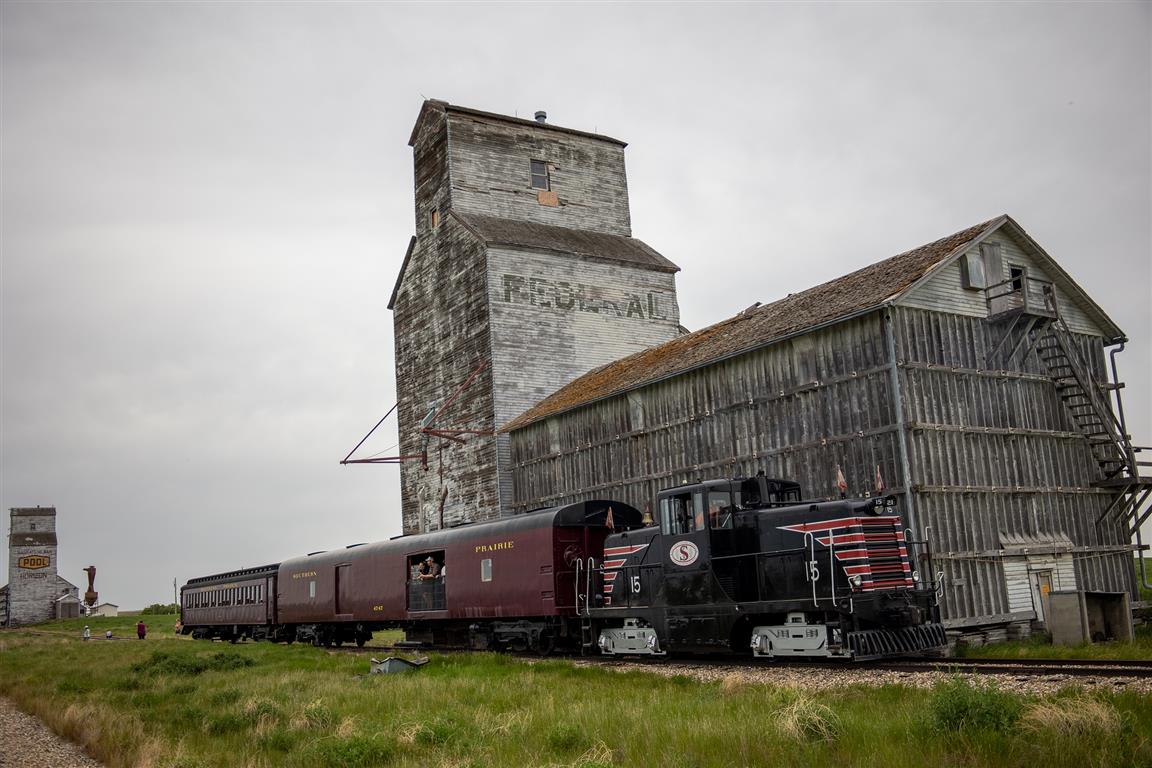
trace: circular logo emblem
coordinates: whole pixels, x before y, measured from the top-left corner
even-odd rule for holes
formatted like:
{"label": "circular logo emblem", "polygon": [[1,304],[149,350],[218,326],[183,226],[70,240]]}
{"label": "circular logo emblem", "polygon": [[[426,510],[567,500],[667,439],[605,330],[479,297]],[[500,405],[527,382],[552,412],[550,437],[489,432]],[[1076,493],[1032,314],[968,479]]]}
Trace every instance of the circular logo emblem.
{"label": "circular logo emblem", "polygon": [[674,544],[669,551],[669,556],[673,563],[679,566],[689,566],[697,561],[699,554],[699,550],[697,546],[690,541],[682,541]]}

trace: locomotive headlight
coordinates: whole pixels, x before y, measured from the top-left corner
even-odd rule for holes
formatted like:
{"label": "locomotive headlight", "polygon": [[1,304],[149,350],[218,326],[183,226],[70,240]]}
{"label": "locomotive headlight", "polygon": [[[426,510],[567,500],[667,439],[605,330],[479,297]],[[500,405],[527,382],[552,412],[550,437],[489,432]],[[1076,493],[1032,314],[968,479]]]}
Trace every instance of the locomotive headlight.
{"label": "locomotive headlight", "polygon": [[912,573],[912,579],[915,583],[919,583],[921,580],[921,576],[918,570],[914,570]]}
{"label": "locomotive headlight", "polygon": [[859,589],[862,585],[863,581],[862,576],[858,575],[852,575],[849,580],[851,584],[854,588]]}

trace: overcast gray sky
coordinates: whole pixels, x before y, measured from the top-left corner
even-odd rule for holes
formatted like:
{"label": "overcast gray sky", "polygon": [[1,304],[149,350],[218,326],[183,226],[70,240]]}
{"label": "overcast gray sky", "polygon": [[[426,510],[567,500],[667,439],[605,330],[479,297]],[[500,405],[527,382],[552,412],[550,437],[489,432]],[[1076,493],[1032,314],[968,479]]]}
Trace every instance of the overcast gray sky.
{"label": "overcast gray sky", "polygon": [[[634,234],[678,264],[682,321],[693,329],[1008,212],[1085,288],[1133,340],[1120,360],[1136,442],[1152,445],[1152,4],[525,5],[22,3],[1,3],[0,284],[0,509],[16,506],[57,506],[62,576],[81,585],[84,565],[96,564],[101,598],[129,608],[172,598],[171,581],[399,533],[399,471],[394,467],[340,467],[337,462],[395,401],[391,316],[385,307],[413,225],[410,131],[424,96],[522,117],[546,108],[553,123],[626,139]],[[395,424],[370,450],[381,451],[395,442]]]}

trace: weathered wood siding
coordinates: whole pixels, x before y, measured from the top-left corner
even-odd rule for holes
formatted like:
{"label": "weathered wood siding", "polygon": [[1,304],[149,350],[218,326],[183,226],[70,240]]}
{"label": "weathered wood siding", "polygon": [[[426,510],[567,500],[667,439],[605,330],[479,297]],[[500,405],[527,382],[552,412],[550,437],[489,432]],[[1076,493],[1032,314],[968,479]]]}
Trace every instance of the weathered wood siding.
{"label": "weathered wood siding", "polygon": [[[962,284],[961,259],[954,259],[933,276],[900,300],[899,305],[974,317],[988,317],[988,307],[983,290],[963,289]],[[984,240],[984,244],[999,244],[1001,251],[1001,274],[990,276],[990,285],[1010,278],[1010,266],[1024,266],[1030,278],[1051,282],[1055,282],[1057,276],[1049,273],[1044,264],[1033,256],[1002,227]],[[1059,311],[1070,330],[1088,335],[1103,336],[1102,331],[1090,317],[1086,309],[1056,283],[1056,292]],[[968,251],[979,256],[980,247],[976,244]]]}
{"label": "weathered wood siding", "polygon": [[[915,494],[913,499],[919,524],[931,526],[933,546],[943,554],[937,561],[946,576],[946,617],[956,620],[1011,616],[1000,533],[1039,536],[1064,534],[1074,542],[1073,560],[1080,588],[1110,591],[1131,591],[1134,587],[1127,533],[1120,525],[1095,526],[1095,521],[1114,496],[1091,485],[1102,476],[1084,435],[1078,430],[1036,354],[995,357],[999,368],[987,369],[987,361],[1007,327],[972,316],[899,307],[892,310]],[[1103,346],[1097,335],[1075,335],[1082,354],[1102,377],[1104,370]]]}
{"label": "weathered wood siding", "polygon": [[0,621],[6,619],[13,626],[38,623],[56,618],[56,600],[64,594],[77,595],[77,588],[58,576],[56,521],[56,508],[14,508],[10,510],[10,519],[8,587],[6,614],[0,616]]}
{"label": "weathered wood siding", "polygon": [[[437,229],[418,239],[393,304],[401,454],[414,455],[429,447],[427,466],[411,460],[400,467],[404,532],[413,532],[497,516],[499,507],[494,477],[496,462],[494,441],[490,438],[472,439],[463,444],[439,440],[424,441],[418,430],[433,403],[447,399],[464,383],[475,366],[490,356],[487,286],[483,245],[452,217],[445,218]],[[493,429],[492,370],[489,366],[444,413],[436,424],[443,428]],[[443,499],[443,521],[439,511]]]}
{"label": "weathered wood siding", "polygon": [[1052,590],[1057,591],[1069,591],[1078,589],[1073,558],[1065,554],[1035,555],[1004,557],[1003,565],[1007,587],[1009,611],[1014,614],[1022,614],[1036,611],[1030,575],[1032,571],[1052,571]]}
{"label": "weathered wood siding", "polygon": [[[671,340],[679,334],[679,315],[673,274],[561,254],[492,248],[488,249],[488,271],[494,396],[496,424],[507,422],[559,388],[592,369],[641,350]],[[510,505],[513,496],[508,435],[498,436],[501,500]]]}
{"label": "weathered wood siding", "polygon": [[796,479],[812,497],[836,495],[836,465],[842,468],[854,493],[872,489],[876,464],[890,487],[902,487],[890,375],[881,318],[875,315],[723,361],[516,430],[512,435],[515,497],[517,509],[588,498],[617,498],[643,509],[660,487],[710,476],[753,474],[762,468],[768,475]]}
{"label": "weathered wood siding", "polygon": [[448,122],[443,112],[431,111],[413,145],[414,174],[415,225],[416,237],[422,239],[430,234],[433,228],[431,215],[434,210],[442,220],[451,207],[451,189],[448,147]]}
{"label": "weathered wood siding", "polygon": [[[458,211],[583,229],[624,236],[631,236],[629,205],[623,146],[608,141],[552,130],[544,126],[537,128],[450,112],[448,136],[451,170],[451,205]],[[552,189],[558,196],[558,206],[540,205],[537,191],[531,187],[530,160],[541,160],[548,163]]]}
{"label": "weathered wood siding", "polygon": [[[627,188],[621,144],[561,131],[434,109],[428,110],[414,139],[416,239],[393,298],[400,452],[408,457],[427,451],[427,462],[409,461],[401,469],[403,528],[406,533],[494,518],[511,495],[507,436],[471,435],[463,444],[419,433],[430,407],[451,397],[481,361],[489,365],[432,426],[448,429],[491,430],[588,370],[678,335],[679,319],[673,274],[557,252],[488,247],[449,212],[456,211],[545,223],[612,235],[630,235]],[[530,181],[530,160],[547,160],[558,206],[542,205]]]}
{"label": "weathered wood siding", "polygon": [[[986,361],[1004,329],[980,317],[895,307],[722,361],[520,428],[511,435],[516,508],[598,497],[619,498],[643,509],[658,488],[703,477],[757,472],[798,480],[811,497],[835,495],[835,465],[842,465],[852,494],[871,491],[877,464],[891,492],[903,493],[904,515],[921,532],[928,525],[937,568],[946,574],[944,617],[955,624],[1019,620],[1009,602],[1000,535],[1065,535],[1074,542],[1075,581],[1085,589],[1132,592],[1131,553],[1123,526],[1096,527],[1095,519],[1113,497],[1091,485],[1101,473],[1036,355],[1017,354],[1003,368],[987,369]],[[1103,350],[1099,336],[1076,336],[1083,354],[1102,372]],[[910,481],[901,475],[900,427],[906,436]],[[887,322],[894,345],[889,355]]]}

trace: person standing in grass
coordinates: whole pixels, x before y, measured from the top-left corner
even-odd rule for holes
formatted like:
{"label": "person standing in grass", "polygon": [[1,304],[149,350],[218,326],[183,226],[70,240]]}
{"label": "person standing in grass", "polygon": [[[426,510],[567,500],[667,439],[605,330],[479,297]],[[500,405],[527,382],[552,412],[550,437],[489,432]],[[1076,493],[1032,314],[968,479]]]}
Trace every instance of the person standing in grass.
{"label": "person standing in grass", "polygon": [[146,624],[141,620],[136,625],[137,636],[139,640],[144,640],[146,636],[147,630]]}
{"label": "person standing in grass", "polygon": [[87,642],[90,639],[91,635],[90,629],[88,625],[84,625],[82,633],[82,639]]}

